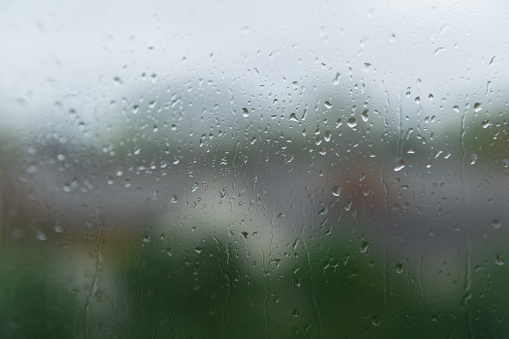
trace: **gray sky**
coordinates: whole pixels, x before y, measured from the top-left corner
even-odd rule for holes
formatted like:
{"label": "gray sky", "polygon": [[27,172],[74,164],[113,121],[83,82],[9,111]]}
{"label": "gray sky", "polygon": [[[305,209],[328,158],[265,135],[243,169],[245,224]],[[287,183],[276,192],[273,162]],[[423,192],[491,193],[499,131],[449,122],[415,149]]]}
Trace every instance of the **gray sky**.
{"label": "gray sky", "polygon": [[[5,126],[40,124],[59,117],[53,108],[56,101],[64,102],[64,106],[77,106],[85,123],[93,123],[95,111],[107,112],[110,100],[118,100],[147,81],[172,84],[202,79],[215,81],[218,87],[244,87],[256,95],[261,85],[271,83],[274,92],[285,93],[294,80],[307,87],[313,84],[326,93],[331,90],[336,73],[346,74],[366,84],[374,98],[385,101],[387,94],[393,103],[405,94],[410,86],[412,99],[418,95],[427,98],[430,92],[438,100],[445,99],[444,106],[452,106],[468,94],[471,101],[504,101],[508,94],[509,65],[508,60],[509,3],[502,1],[394,1],[324,2],[266,1],[248,2],[148,1],[136,4],[119,1],[9,1],[0,3],[0,113]],[[486,99],[487,79],[491,80],[490,89],[493,94]],[[412,120],[413,107],[404,105]],[[342,76],[339,86],[346,84],[347,76]]]}

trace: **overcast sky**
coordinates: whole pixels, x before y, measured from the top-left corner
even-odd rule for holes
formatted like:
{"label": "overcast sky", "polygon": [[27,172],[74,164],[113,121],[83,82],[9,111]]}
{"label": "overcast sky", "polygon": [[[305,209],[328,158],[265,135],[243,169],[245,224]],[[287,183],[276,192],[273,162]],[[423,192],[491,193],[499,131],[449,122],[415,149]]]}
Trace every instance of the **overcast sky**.
{"label": "overcast sky", "polygon": [[[332,86],[336,73],[347,74],[366,83],[375,97],[382,100],[387,94],[394,103],[411,88],[412,97],[419,95],[427,98],[429,93],[439,100],[445,98],[451,107],[460,99],[468,95],[472,101],[507,101],[509,78],[509,3],[505,1],[354,1],[325,2],[303,1],[260,1],[252,2],[230,1],[146,1],[129,4],[123,1],[56,1],[3,1],[0,5],[0,112],[4,127],[35,124],[58,118],[58,113],[51,113],[57,100],[68,106],[76,106],[85,122],[92,123],[98,107],[107,112],[107,103],[137,89],[146,79],[170,85],[199,79],[214,80],[219,87],[248,86],[253,94],[260,85],[270,82],[277,93],[284,93],[293,80],[305,85],[317,84],[326,90]],[[256,67],[256,77],[251,74]]]}

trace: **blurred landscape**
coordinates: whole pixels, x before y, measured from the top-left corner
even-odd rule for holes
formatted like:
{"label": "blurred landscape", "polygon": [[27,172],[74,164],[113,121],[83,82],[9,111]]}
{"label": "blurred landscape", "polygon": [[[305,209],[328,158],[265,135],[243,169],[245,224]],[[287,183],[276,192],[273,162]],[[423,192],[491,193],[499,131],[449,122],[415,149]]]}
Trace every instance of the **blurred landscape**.
{"label": "blurred landscape", "polygon": [[[443,3],[410,6],[401,1],[387,7],[364,1],[354,5],[263,3],[257,5],[182,3],[116,7],[112,1],[99,14],[93,5],[34,4],[25,14],[18,5],[5,1],[0,16],[0,44],[14,52],[0,57],[0,117],[0,219],[0,338],[293,338],[504,338],[509,336],[507,291],[509,155],[507,22],[508,5],[502,2],[486,5]],[[88,20],[71,25],[72,15],[79,13]]]}

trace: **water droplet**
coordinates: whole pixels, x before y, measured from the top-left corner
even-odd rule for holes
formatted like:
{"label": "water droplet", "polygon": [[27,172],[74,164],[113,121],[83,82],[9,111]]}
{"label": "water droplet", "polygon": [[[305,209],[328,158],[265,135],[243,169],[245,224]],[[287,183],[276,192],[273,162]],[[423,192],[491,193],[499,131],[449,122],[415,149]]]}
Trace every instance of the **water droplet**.
{"label": "water droplet", "polygon": [[415,103],[418,104],[420,103],[420,98],[418,95],[415,99]]}
{"label": "water droplet", "polygon": [[330,131],[328,130],[327,130],[324,135],[324,139],[327,143],[328,142],[331,140],[331,135],[332,135]]}
{"label": "water droplet", "polygon": [[499,265],[500,266],[504,265],[505,263],[502,258],[500,254],[497,254],[495,260],[495,264]]}
{"label": "water droplet", "polygon": [[367,122],[369,118],[368,115],[369,110],[367,109],[363,111],[361,115],[363,121],[366,122]]}
{"label": "water droplet", "polygon": [[325,106],[327,109],[331,109],[332,108],[332,104],[328,101],[325,101]]}
{"label": "water droplet", "polygon": [[340,73],[336,73],[335,77],[333,81],[333,85],[338,85],[339,83],[339,82],[341,75]]}
{"label": "water droplet", "polygon": [[353,117],[352,117],[348,120],[347,124],[350,128],[354,129],[355,128],[357,124],[357,120]]}
{"label": "water droplet", "polygon": [[403,271],[403,265],[400,263],[399,263],[395,265],[395,269],[396,273],[401,274]]}
{"label": "water droplet", "polygon": [[334,186],[332,189],[332,194],[337,197],[338,196],[340,195],[341,190],[341,186]]}
{"label": "water droplet", "polygon": [[474,165],[476,162],[478,158],[477,153],[476,155],[475,153],[471,155],[470,160],[471,158],[470,165]]}
{"label": "water droplet", "polygon": [[241,234],[241,239],[245,242],[247,242],[247,238],[249,234],[248,232],[242,231]]}
{"label": "water droplet", "polygon": [[34,174],[38,171],[39,167],[36,165],[31,165],[33,166],[29,166],[25,171],[26,173],[32,175],[30,174]]}
{"label": "water droplet", "polygon": [[482,104],[480,103],[475,103],[474,106],[474,112],[478,113],[479,112],[482,110]]}
{"label": "water droplet", "polygon": [[431,157],[428,157],[426,161],[425,167],[427,168],[431,168]]}
{"label": "water droplet", "polygon": [[243,117],[247,117],[249,116],[249,112],[247,108],[242,108],[243,113]]}
{"label": "water droplet", "polygon": [[364,242],[360,245],[360,249],[359,247],[361,253],[366,253],[370,245],[368,242]]}
{"label": "water droplet", "polygon": [[44,231],[40,230],[37,230],[35,235],[36,239],[42,241],[46,241],[48,238]]}
{"label": "water droplet", "polygon": [[491,125],[491,121],[489,120],[484,120],[482,123],[482,127],[485,129],[490,127]]}
{"label": "water droplet", "polygon": [[350,210],[352,206],[352,201],[347,201],[344,208],[346,212],[350,211]]}
{"label": "water droplet", "polygon": [[64,154],[58,154],[57,156],[57,160],[61,162],[65,160],[66,158]]}
{"label": "water droplet", "polygon": [[396,158],[396,159],[394,167],[394,171],[397,172],[405,168],[405,162],[403,158]]}
{"label": "water droplet", "polygon": [[501,224],[498,219],[496,219],[492,221],[491,225],[494,229],[498,229],[502,226],[502,222]]}
{"label": "water droplet", "polygon": [[298,118],[297,118],[295,113],[291,113],[290,118],[289,116],[289,121],[297,122],[299,121]]}

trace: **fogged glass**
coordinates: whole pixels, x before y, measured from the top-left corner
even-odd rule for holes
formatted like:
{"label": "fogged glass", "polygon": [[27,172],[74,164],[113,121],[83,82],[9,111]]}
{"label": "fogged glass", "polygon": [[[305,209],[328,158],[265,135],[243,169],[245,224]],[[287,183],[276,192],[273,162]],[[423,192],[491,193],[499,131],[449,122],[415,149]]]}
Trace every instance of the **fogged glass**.
{"label": "fogged glass", "polygon": [[281,2],[189,1],[125,3],[119,2],[4,1],[0,6],[0,173],[1,177],[0,328],[1,338],[264,338],[409,338],[509,338],[507,291],[509,154],[508,119],[509,100],[508,3],[504,1],[344,2]]}

